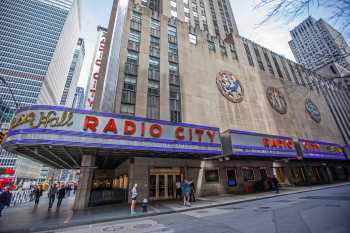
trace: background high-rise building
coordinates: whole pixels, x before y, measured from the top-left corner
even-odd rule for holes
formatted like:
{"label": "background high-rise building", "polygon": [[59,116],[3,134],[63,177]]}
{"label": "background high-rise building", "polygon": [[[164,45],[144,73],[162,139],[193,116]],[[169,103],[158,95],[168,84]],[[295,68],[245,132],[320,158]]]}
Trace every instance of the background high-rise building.
{"label": "background high-rise building", "polygon": [[84,88],[82,87],[78,87],[77,86],[76,91],[73,104],[73,108],[84,109],[85,109],[84,101],[85,99],[85,95]]}
{"label": "background high-rise building", "polygon": [[231,7],[230,0],[179,0],[181,1],[173,0],[166,1],[154,0],[138,0],[139,3],[150,8],[154,11],[167,16],[177,18],[182,21],[188,22],[191,29],[199,31],[200,30],[207,31],[213,36],[218,36],[225,39],[226,34],[232,33],[238,36],[238,31]]}
{"label": "background high-rise building", "polygon": [[309,17],[291,31],[292,40],[289,43],[291,49],[297,61],[309,69],[315,70],[328,64],[334,62],[347,69],[350,69],[350,55],[350,49],[341,33],[339,32],[322,19],[316,21],[313,17]]}
{"label": "background high-rise building", "polygon": [[78,41],[76,48],[75,47],[73,58],[66,81],[62,97],[59,105],[63,105],[69,107],[73,107],[76,90],[79,79],[82,66],[85,54],[85,49],[84,40],[81,38],[79,38]]}
{"label": "background high-rise building", "polygon": [[[73,51],[79,36],[80,25],[79,12],[79,0],[2,0],[0,3],[0,52],[0,74],[13,91],[16,102],[21,106],[26,106],[38,103],[41,104],[54,104],[58,105],[62,96],[65,82],[73,56]],[[0,84],[0,98],[4,104],[11,109],[13,113],[16,109],[16,105],[5,85]],[[17,156],[2,150],[0,157],[0,166],[15,167]],[[33,162],[31,166],[27,167],[22,171],[17,172],[22,176],[32,178],[33,170],[40,170],[40,165]],[[11,117],[8,117],[1,125],[7,129]]]}

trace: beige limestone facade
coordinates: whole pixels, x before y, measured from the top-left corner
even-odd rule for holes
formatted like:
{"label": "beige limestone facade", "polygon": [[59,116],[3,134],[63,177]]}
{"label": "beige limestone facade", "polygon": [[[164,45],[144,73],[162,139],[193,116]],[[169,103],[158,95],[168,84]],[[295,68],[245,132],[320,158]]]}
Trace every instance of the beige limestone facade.
{"label": "beige limestone facade", "polygon": [[[300,73],[303,77],[298,76],[297,68],[299,65],[240,36],[231,36],[226,38],[228,42],[208,36],[205,32],[198,31],[196,37],[196,44],[189,43],[189,28],[187,23],[175,20],[177,32],[178,61],[181,96],[181,113],[183,122],[201,124],[218,127],[223,131],[232,128],[259,132],[276,135],[286,135],[297,138],[314,139],[343,144],[344,142],[323,95],[314,87],[312,91],[308,85],[317,78],[315,73],[308,76],[305,69]],[[131,19],[132,14],[135,9],[141,13],[142,17],[141,35],[137,73],[135,116],[147,117],[148,74],[150,55],[150,26],[151,18],[157,18],[149,8],[129,6],[127,18]],[[161,14],[158,19],[160,23],[160,106],[160,120],[170,120],[169,101],[168,25],[173,19]],[[243,101],[239,103],[232,103],[221,94],[216,83],[216,77],[220,71],[229,71],[240,81],[244,91]],[[125,24],[120,55],[120,68],[118,72],[116,95],[113,112],[120,113],[126,63],[128,51],[128,38],[130,30],[130,19]],[[266,87],[276,87],[282,92],[287,103],[287,114],[280,114],[271,107],[266,96]],[[321,123],[313,121],[305,109],[305,101],[309,97],[317,106],[321,115]],[[265,71],[259,69],[257,58],[254,52],[254,48],[259,50]],[[254,66],[249,65],[246,52],[244,47],[244,43],[248,44],[253,61]],[[278,77],[278,72],[273,61],[273,55],[278,63],[283,77]],[[264,52],[269,58],[274,74],[269,72]],[[215,51],[208,50],[208,40],[213,42],[215,46]],[[234,59],[235,54],[231,51],[232,41],[234,41],[234,50],[239,59]],[[283,65],[282,63],[291,65],[297,70],[291,71],[290,65]],[[223,46],[226,51],[227,56],[221,52]],[[98,110],[100,106],[97,104],[94,109]],[[103,79],[98,85],[102,85]]]}

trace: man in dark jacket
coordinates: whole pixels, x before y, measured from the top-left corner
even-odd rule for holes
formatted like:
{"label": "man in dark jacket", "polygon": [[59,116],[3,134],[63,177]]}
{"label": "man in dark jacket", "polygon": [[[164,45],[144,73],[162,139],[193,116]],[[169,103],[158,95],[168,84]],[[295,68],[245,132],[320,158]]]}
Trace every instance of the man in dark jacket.
{"label": "man in dark jacket", "polygon": [[274,174],[271,181],[272,183],[272,190],[273,190],[277,193],[279,193],[279,185],[278,180]]}
{"label": "man in dark jacket", "polygon": [[43,192],[42,189],[37,186],[36,185],[33,192],[35,199],[35,205],[36,207],[39,203],[40,197],[41,197]]}
{"label": "man in dark jacket", "polygon": [[53,204],[54,203],[57,192],[57,186],[58,185],[55,184],[51,185],[51,186],[48,193],[49,201],[49,207],[47,208],[51,209]]}
{"label": "man in dark jacket", "polygon": [[58,201],[57,204],[57,208],[60,208],[62,201],[65,197],[66,189],[64,185],[62,185],[58,191],[57,194]]}
{"label": "man in dark jacket", "polygon": [[5,187],[5,189],[0,195],[0,218],[2,215],[1,216],[2,212],[2,211],[5,207],[5,206],[9,207],[11,202],[11,198],[12,196],[11,192],[10,192],[8,187]]}

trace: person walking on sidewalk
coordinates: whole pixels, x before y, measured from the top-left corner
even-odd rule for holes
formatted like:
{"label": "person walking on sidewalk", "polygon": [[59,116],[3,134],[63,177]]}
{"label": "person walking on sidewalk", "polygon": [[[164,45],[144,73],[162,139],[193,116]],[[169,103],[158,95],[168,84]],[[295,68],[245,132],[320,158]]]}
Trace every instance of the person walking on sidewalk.
{"label": "person walking on sidewalk", "polygon": [[176,199],[182,200],[181,199],[182,196],[181,191],[181,184],[180,180],[177,180],[175,186],[176,184]]}
{"label": "person walking on sidewalk", "polygon": [[51,209],[56,197],[56,196],[58,189],[57,191],[57,186],[56,184],[52,184],[49,190],[48,195],[49,201],[49,205],[48,209]]}
{"label": "person walking on sidewalk", "polygon": [[193,179],[191,179],[190,184],[190,196],[189,200],[190,202],[194,202],[196,201],[195,196],[195,190],[196,192],[195,187],[195,185],[193,181]]}
{"label": "person walking on sidewalk", "polygon": [[135,215],[135,208],[137,200],[138,195],[137,186],[139,185],[135,184],[134,185],[131,191],[131,214],[132,216]]}
{"label": "person walking on sidewalk", "polygon": [[271,181],[272,185],[272,188],[278,195],[279,191],[279,185],[278,180],[274,174]]}
{"label": "person walking on sidewalk", "polygon": [[39,204],[40,198],[42,195],[43,191],[40,187],[36,186],[34,189],[33,193],[34,193],[35,202],[35,206],[37,206]]}
{"label": "person walking on sidewalk", "polygon": [[5,187],[4,191],[2,193],[1,191],[0,198],[0,217],[2,216],[2,212],[5,207],[5,206],[9,207],[11,203],[12,194],[11,193],[9,187]]}
{"label": "person walking on sidewalk", "polygon": [[189,201],[190,189],[190,183],[185,179],[182,185],[182,191],[184,202],[184,206],[191,206],[191,205]]}
{"label": "person walking on sidewalk", "polygon": [[57,192],[57,200],[58,198],[57,204],[57,208],[60,208],[62,201],[65,197],[66,191],[66,189],[64,185],[63,184]]}

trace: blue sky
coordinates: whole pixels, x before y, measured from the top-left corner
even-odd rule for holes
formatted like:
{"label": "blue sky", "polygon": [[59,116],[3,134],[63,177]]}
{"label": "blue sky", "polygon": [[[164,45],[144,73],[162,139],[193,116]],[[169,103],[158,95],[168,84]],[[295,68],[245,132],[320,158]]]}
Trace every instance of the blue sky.
{"label": "blue sky", "polygon": [[[291,38],[289,34],[289,31],[307,17],[307,13],[298,19],[288,23],[282,19],[270,21],[262,26],[257,26],[266,13],[264,10],[253,10],[254,4],[257,0],[231,0],[233,10],[238,27],[240,35],[258,43],[267,48],[290,59],[295,60],[288,45],[288,42]],[[96,41],[96,29],[98,25],[107,27],[113,0],[81,0],[81,37],[84,38],[86,47],[86,54],[78,85],[85,88],[89,73],[92,60],[93,52]],[[331,12],[326,9],[319,9],[315,10],[311,10],[309,14],[317,19],[321,17],[328,21]],[[349,37],[347,37],[348,41],[349,43]],[[333,26],[333,22],[330,22]]]}

